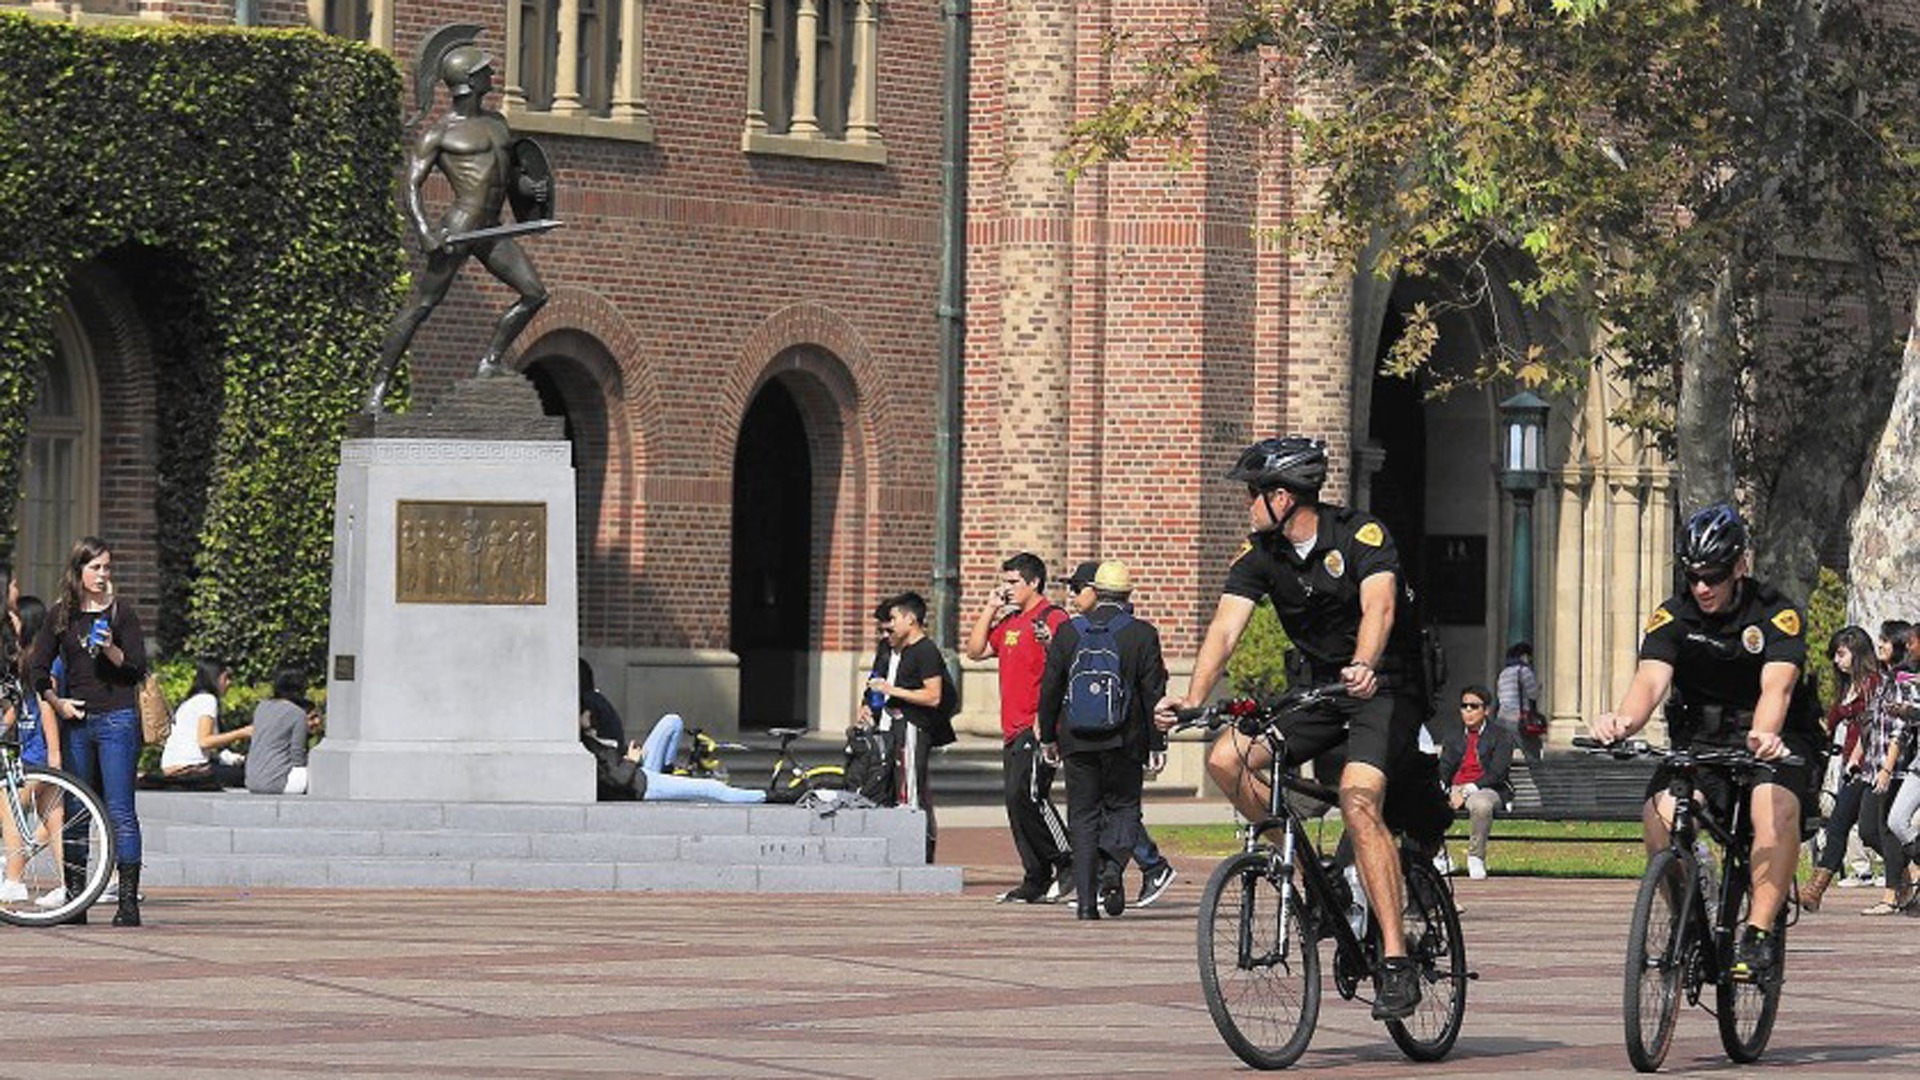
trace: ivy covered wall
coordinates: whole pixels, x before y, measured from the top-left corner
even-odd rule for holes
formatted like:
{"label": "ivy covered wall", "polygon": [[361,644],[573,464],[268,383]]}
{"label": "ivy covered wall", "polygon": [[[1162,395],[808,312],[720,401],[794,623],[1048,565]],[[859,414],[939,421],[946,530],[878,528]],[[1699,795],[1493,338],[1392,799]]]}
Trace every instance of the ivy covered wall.
{"label": "ivy covered wall", "polygon": [[[143,305],[157,337],[190,354],[157,385],[161,431],[155,447],[163,606],[169,644],[218,653],[253,677],[282,662],[306,662],[317,676],[326,645],[334,472],[347,417],[358,407],[384,326],[400,299],[404,265],[392,183],[400,153],[399,76],[390,57],[363,45],[310,32],[164,26],[84,28],[0,13],[0,205],[6,242],[0,250],[0,545],[10,550],[33,374],[53,349],[53,318],[75,269],[112,252],[171,269],[165,285],[179,297]],[[191,417],[201,436],[189,437],[169,417]]]}

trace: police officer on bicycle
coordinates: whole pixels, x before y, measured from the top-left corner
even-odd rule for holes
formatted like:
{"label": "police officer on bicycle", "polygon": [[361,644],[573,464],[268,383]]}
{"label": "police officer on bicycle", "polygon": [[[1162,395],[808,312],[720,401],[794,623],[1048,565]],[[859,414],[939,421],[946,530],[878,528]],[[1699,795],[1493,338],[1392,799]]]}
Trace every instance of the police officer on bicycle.
{"label": "police officer on bicycle", "polygon": [[[1800,678],[1808,656],[1801,610],[1773,589],[1750,576],[1749,532],[1733,506],[1719,503],[1693,514],[1678,541],[1676,553],[1687,587],[1657,607],[1647,622],[1634,678],[1615,711],[1595,718],[1589,726],[1595,738],[1612,743],[1644,728],[1663,698],[1673,746],[1744,748],[1771,764],[1755,773],[1749,809],[1753,827],[1750,919],[1736,950],[1734,976],[1759,981],[1768,976],[1778,960],[1771,929],[1787,897],[1798,861],[1803,800],[1809,797],[1819,745],[1819,711],[1811,690]],[[1674,810],[1664,766],[1650,782],[1642,815],[1649,852],[1666,845]],[[1726,774],[1710,770],[1700,776],[1701,795],[1715,816],[1724,822],[1732,809],[1732,785]],[[1780,759],[1796,754],[1804,763],[1787,766]]]}
{"label": "police officer on bicycle", "polygon": [[[1403,879],[1386,818],[1389,773],[1394,776],[1395,802],[1412,807],[1427,839],[1437,841],[1451,817],[1431,772],[1418,773],[1417,732],[1426,710],[1418,681],[1418,626],[1401,611],[1405,595],[1396,548],[1384,525],[1372,516],[1318,500],[1329,466],[1323,440],[1291,436],[1264,440],[1245,449],[1227,478],[1245,483],[1251,533],[1234,560],[1184,698],[1163,697],[1155,721],[1164,729],[1175,723],[1175,711],[1205,703],[1262,597],[1268,597],[1294,646],[1309,663],[1314,684],[1342,682],[1348,694],[1291,718],[1284,728],[1289,763],[1300,763],[1345,749],[1345,766],[1339,770],[1340,809],[1354,843],[1360,879],[1378,915],[1384,961],[1372,1014],[1378,1020],[1410,1016],[1421,998],[1416,969],[1407,958],[1402,921]],[[1269,799],[1265,775],[1271,756],[1266,742],[1229,730],[1209,751],[1208,772],[1246,818],[1265,818]]]}

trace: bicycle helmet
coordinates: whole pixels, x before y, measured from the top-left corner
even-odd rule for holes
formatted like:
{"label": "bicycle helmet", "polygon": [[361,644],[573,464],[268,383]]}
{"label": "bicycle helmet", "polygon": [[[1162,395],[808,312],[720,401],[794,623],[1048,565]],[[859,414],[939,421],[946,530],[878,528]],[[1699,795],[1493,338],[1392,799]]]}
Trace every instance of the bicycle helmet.
{"label": "bicycle helmet", "polygon": [[1689,518],[1676,546],[1676,556],[1684,569],[1732,568],[1746,550],[1749,542],[1748,528],[1738,511],[1730,503],[1720,503],[1699,510]]}
{"label": "bicycle helmet", "polygon": [[1260,491],[1284,489],[1305,501],[1315,501],[1328,475],[1328,458],[1325,440],[1303,436],[1292,435],[1263,440],[1245,448],[1240,454],[1235,466],[1226,474],[1228,479],[1242,482]]}

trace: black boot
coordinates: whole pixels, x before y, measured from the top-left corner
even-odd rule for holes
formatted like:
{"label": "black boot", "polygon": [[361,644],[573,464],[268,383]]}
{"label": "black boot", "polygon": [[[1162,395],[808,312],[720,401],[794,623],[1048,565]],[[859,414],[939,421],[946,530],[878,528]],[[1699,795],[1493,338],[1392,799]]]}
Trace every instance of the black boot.
{"label": "black boot", "polygon": [[111,925],[136,927],[142,925],[139,907],[139,882],[141,867],[138,863],[124,863],[118,865],[118,876],[119,894],[118,907]]}
{"label": "black boot", "polygon": [[[68,897],[78,897],[85,887],[86,873],[84,865],[75,866],[70,863],[63,865],[63,881]],[[86,925],[88,921],[87,908],[81,907],[66,920],[67,925]]]}

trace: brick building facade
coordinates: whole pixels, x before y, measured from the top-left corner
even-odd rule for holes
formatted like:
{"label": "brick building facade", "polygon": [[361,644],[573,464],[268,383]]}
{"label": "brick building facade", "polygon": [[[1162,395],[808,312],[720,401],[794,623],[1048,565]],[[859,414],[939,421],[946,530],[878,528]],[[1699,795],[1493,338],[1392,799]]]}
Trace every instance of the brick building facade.
{"label": "brick building facade", "polygon": [[[581,648],[624,713],[644,720],[670,707],[709,727],[798,721],[835,729],[850,710],[870,645],[867,609],[888,591],[928,587],[935,524],[934,443],[937,398],[942,5],[898,0],[256,0],[245,8],[258,24],[323,26],[364,37],[408,65],[429,28],[456,20],[483,26],[512,125],[540,137],[558,174],[560,231],[525,243],[552,294],[513,355],[574,440],[580,499]],[[1228,125],[1198,131],[1191,169],[1150,160],[1106,166],[1068,185],[1055,160],[1072,122],[1093,112],[1116,75],[1106,40],[1201,20],[1223,5],[1207,0],[974,0],[962,531],[962,619],[971,618],[1008,552],[1032,549],[1056,568],[1092,556],[1133,563],[1142,611],[1161,626],[1176,674],[1187,670],[1245,522],[1240,492],[1217,477],[1244,443],[1282,430],[1322,433],[1336,450],[1331,492],[1409,524],[1403,546],[1424,570],[1428,551],[1479,551],[1460,622],[1445,626],[1461,678],[1485,677],[1504,604],[1506,509],[1493,487],[1492,391],[1427,406],[1377,379],[1375,362],[1416,285],[1358,281],[1269,238],[1312,189],[1289,165],[1289,147]],[[1630,668],[1633,631],[1658,592],[1641,510],[1661,505],[1665,466],[1605,433],[1605,388],[1555,413],[1555,490],[1542,502],[1540,592],[1575,599],[1542,607],[1544,674],[1568,691],[1549,705],[1569,720]],[[45,431],[82,430],[65,526],[115,538],[129,595],[152,596],[155,526],[137,505],[152,422],[94,392],[80,419],[42,418]],[[137,396],[141,378],[111,375],[142,356],[134,269],[108,266],[75,284],[70,311],[74,379]],[[512,293],[473,266],[413,343],[415,399],[430,399],[467,371]],[[41,0],[50,15],[232,21],[231,5],[173,0]],[[966,727],[994,730],[991,673],[968,667]],[[1470,353],[1476,327],[1450,327],[1441,352]]]}

